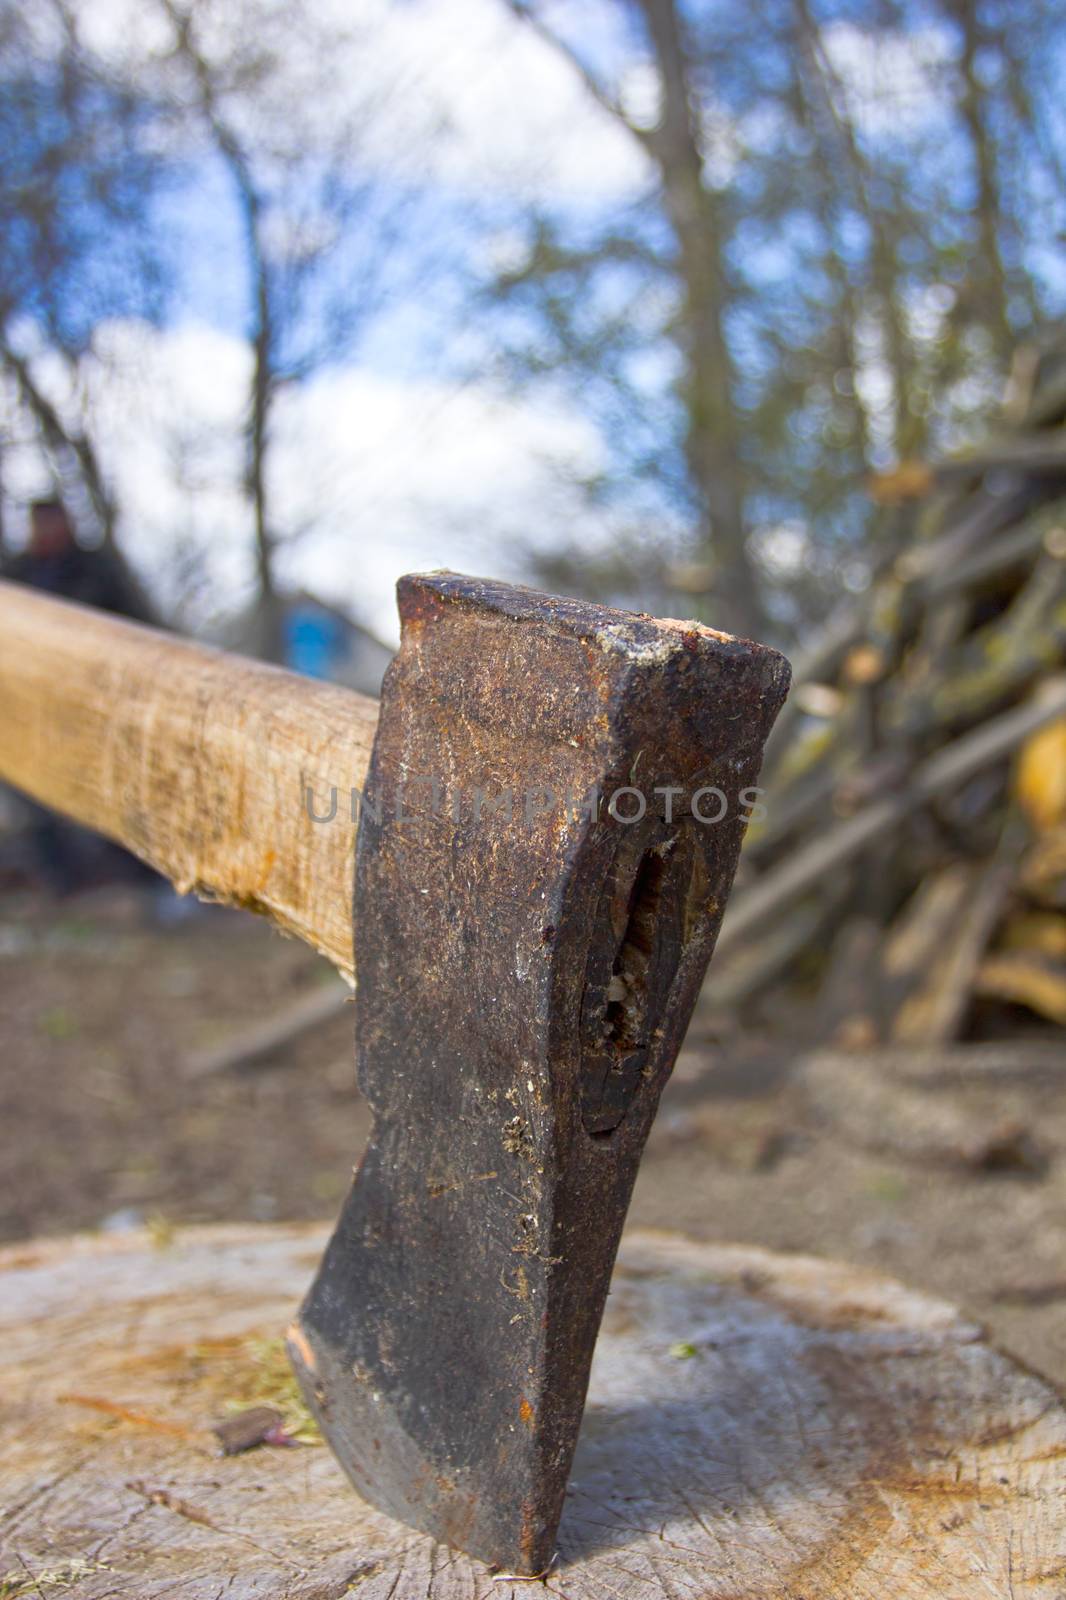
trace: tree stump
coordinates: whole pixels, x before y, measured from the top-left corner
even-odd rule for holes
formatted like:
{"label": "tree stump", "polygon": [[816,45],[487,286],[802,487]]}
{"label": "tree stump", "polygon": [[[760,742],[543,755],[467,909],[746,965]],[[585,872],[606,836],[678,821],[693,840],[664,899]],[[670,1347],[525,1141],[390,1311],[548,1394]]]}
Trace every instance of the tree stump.
{"label": "tree stump", "polygon": [[[950,1306],[853,1267],[636,1231],[625,1239],[602,1333],[555,1565],[542,1586],[562,1600],[726,1600],[891,1600],[1026,1596],[1028,1600],[1061,1600],[1066,1593],[1066,1409],[1049,1386],[995,1350]],[[229,1226],[186,1230],[170,1241],[139,1236],[46,1242],[0,1252],[0,1322],[3,1333],[0,1595],[87,1600],[283,1600],[480,1600],[525,1597],[539,1580],[514,1581],[399,1525],[360,1502],[323,1446],[262,1447],[224,1459],[209,1427],[234,1403],[290,1399],[277,1341],[310,1277],[326,1237],[320,1227]]]}

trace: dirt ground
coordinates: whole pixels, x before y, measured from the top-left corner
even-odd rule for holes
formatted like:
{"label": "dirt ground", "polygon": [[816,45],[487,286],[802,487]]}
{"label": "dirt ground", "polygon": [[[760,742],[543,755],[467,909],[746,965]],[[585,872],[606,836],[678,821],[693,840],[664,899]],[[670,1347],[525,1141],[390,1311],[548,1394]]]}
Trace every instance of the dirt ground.
{"label": "dirt ground", "polygon": [[[265,1064],[196,1077],[195,1057],[336,980],[319,959],[245,915],[209,910],[170,930],[153,926],[138,896],[110,891],[52,909],[25,895],[0,898],[0,1239],[148,1224],[165,1235],[191,1221],[312,1218],[335,1211],[367,1133],[368,1116],[355,1088],[349,1007]],[[906,1117],[856,1093],[868,1074],[857,1057],[854,1070],[813,1076],[801,1052],[760,1040],[719,1042],[691,1037],[664,1098],[638,1184],[630,1219],[714,1240],[750,1243],[859,1261],[957,1301],[988,1326],[999,1344],[1066,1387],[1066,1063],[1034,1074],[986,1077],[909,1095]]]}

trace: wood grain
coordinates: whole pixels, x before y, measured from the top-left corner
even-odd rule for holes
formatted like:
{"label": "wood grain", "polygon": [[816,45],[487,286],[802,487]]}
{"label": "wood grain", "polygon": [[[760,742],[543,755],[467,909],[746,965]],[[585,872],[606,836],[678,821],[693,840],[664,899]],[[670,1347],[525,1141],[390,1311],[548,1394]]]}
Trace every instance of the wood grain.
{"label": "wood grain", "polygon": [[[351,981],[353,860],[356,826],[351,817],[350,789],[363,789],[377,718],[377,702],[346,690],[211,649],[0,582],[0,779],[120,843],[168,877],[182,891],[260,912],[325,955]],[[317,816],[329,813],[331,787],[338,787],[337,815],[330,823],[313,821],[304,799],[310,787]]]}
{"label": "wood grain", "polygon": [[[996,1351],[951,1306],[854,1267],[643,1232],[625,1239],[602,1333],[555,1566],[539,1591],[562,1600],[949,1600],[1060,1600],[1066,1586],[1066,1409],[1048,1385]],[[325,1240],[322,1228],[239,1226],[188,1230],[162,1251],[141,1235],[14,1246],[0,1254],[0,1426],[4,1443],[0,1570],[14,1596],[62,1594],[76,1600],[339,1600],[525,1600],[534,1591],[402,1527],[358,1501],[325,1448],[269,1449],[222,1460],[210,1432],[261,1340],[282,1333]]]}

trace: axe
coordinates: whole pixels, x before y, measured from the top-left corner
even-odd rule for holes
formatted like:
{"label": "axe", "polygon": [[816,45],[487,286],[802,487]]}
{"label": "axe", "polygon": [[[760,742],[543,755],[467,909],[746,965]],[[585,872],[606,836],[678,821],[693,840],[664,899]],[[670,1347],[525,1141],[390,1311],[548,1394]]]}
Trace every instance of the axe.
{"label": "axe", "polygon": [[188,891],[262,912],[320,950],[355,981],[358,1082],[373,1111],[373,1132],[321,1264],[288,1338],[294,1369],[329,1444],[360,1495],[394,1516],[511,1573],[534,1575],[549,1566],[613,1263],[645,1139],[713,949],[756,785],[764,741],[787,691],[789,666],[777,652],[693,622],[661,620],[443,572],[399,581],[402,646],[386,675],[380,703],[0,583],[0,777],[124,844]]}

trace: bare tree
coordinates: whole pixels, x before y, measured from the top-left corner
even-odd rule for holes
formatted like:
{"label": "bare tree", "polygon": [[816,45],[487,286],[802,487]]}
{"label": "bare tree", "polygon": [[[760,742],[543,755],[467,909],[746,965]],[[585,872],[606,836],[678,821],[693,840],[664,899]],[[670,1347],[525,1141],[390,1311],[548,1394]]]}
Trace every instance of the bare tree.
{"label": "bare tree", "polygon": [[172,28],[171,48],[157,64],[161,91],[181,119],[184,134],[196,128],[228,177],[240,224],[251,366],[243,439],[244,483],[253,521],[261,654],[277,659],[281,649],[277,559],[280,547],[302,530],[283,526],[276,505],[273,462],[275,412],[281,394],[348,356],[385,292],[386,263],[402,223],[402,207],[360,163],[361,142],[374,119],[383,88],[338,77],[339,48],[348,42],[333,23],[325,32],[309,8],[267,0],[225,7],[216,0],[158,0]]}
{"label": "bare tree", "polygon": [[685,362],[679,388],[685,407],[685,459],[699,506],[700,542],[712,573],[711,588],[739,633],[757,633],[764,623],[759,588],[750,557],[745,511],[745,477],[740,439],[734,363],[724,328],[731,298],[727,254],[730,237],[728,219],[713,188],[706,183],[699,95],[686,25],[675,0],[638,0],[661,93],[661,113],[652,127],[633,120],[623,102],[576,45],[552,29],[534,0],[512,0],[513,9],[573,61],[594,99],[626,128],[655,163],[666,213],[676,241],[678,274],[684,302],[676,323],[676,340]]}
{"label": "bare tree", "polygon": [[43,350],[65,371],[68,386],[74,390],[97,324],[107,316],[154,316],[165,298],[165,266],[160,252],[146,240],[143,219],[163,178],[163,165],[147,134],[156,113],[146,98],[111,72],[81,39],[76,9],[66,0],[46,0],[36,9],[1,0],[0,53],[3,57],[0,135],[6,153],[0,183],[0,363],[58,481],[98,540],[117,552],[119,510],[87,421],[61,407],[41,376],[39,357]]}
{"label": "bare tree", "polygon": [[[1010,11],[963,0],[862,0],[843,11],[814,0],[788,0],[761,9],[756,29],[749,0],[726,0],[712,9],[669,0],[622,0],[608,12],[611,40],[578,27],[575,9],[538,0],[507,0],[510,9],[574,66],[592,99],[649,157],[653,183],[638,203],[578,228],[564,210],[544,211],[522,268],[499,275],[498,290],[538,321],[539,336],[519,327],[515,368],[525,383],[582,363],[569,385],[591,410],[609,380],[612,401],[594,413],[610,446],[613,486],[635,481],[635,455],[614,442],[642,432],[641,471],[658,475],[668,503],[691,521],[690,558],[677,581],[698,604],[742,628],[790,629],[829,609],[836,594],[875,568],[886,515],[860,492],[863,475],[963,443],[997,406],[1015,342],[1064,309],[1060,276],[1042,264],[1066,219],[1054,65],[1066,34],[1049,0],[1028,0]],[[644,331],[647,354],[673,349],[675,378],[626,392],[620,362],[639,357],[635,336],[597,309],[609,304],[622,262],[629,270],[631,300],[674,297],[675,311]],[[646,564],[644,582],[653,593],[676,560],[676,542]],[[626,87],[637,76],[656,93],[635,102]],[[613,488],[605,473],[594,487],[601,503]]]}
{"label": "bare tree", "polygon": [[[276,658],[280,650],[279,559],[284,547],[306,530],[283,511],[276,445],[281,397],[351,358],[362,331],[405,279],[394,249],[409,221],[410,191],[390,182],[362,152],[392,86],[360,72],[357,33],[310,0],[152,0],[140,15],[154,24],[101,59],[82,42],[74,0],[44,0],[40,10],[0,0],[0,42],[6,42],[6,93],[0,105],[0,129],[16,156],[0,178],[0,224],[4,229],[0,266],[0,359],[51,470],[103,543],[117,542],[121,508],[106,467],[110,451],[89,411],[82,371],[99,366],[101,324],[118,319],[167,325],[170,287],[197,241],[154,198],[168,187],[189,196],[220,173],[228,189],[239,246],[226,271],[244,287],[249,376],[242,432],[242,492],[252,533],[258,650]],[[147,381],[141,344],[137,377]]]}

